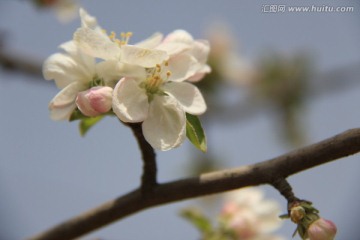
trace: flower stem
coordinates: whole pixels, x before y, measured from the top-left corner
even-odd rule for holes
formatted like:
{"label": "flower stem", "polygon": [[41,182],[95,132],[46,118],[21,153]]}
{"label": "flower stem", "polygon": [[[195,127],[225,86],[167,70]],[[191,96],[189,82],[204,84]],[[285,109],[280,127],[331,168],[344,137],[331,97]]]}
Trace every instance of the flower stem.
{"label": "flower stem", "polygon": [[157,174],[156,155],[154,150],[150,144],[148,143],[144,137],[142,130],[141,123],[128,123],[127,125],[132,129],[134,136],[135,136],[142,154],[143,166],[143,172],[141,180],[141,189],[144,196],[148,196],[153,190],[154,188],[157,184]]}
{"label": "flower stem", "polygon": [[294,194],[291,186],[288,181],[284,178],[282,178],[280,177],[273,181],[272,181],[271,185],[275,188],[285,197],[288,202],[288,205],[290,205],[294,202],[299,200]]}

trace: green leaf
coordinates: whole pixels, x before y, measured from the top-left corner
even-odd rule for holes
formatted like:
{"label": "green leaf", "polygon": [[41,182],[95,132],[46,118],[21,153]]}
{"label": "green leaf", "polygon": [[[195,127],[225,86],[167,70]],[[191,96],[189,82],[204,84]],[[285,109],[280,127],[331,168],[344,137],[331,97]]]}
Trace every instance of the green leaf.
{"label": "green leaf", "polygon": [[193,209],[189,208],[187,209],[183,209],[181,212],[181,216],[186,219],[190,222],[202,233],[206,235],[212,233],[213,229],[211,223],[208,218],[201,213],[201,212],[196,209]]}
{"label": "green leaf", "polygon": [[79,124],[79,128],[80,134],[81,136],[85,136],[85,135],[90,129],[91,128],[105,116],[99,116],[97,117],[90,117],[81,119]]}
{"label": "green leaf", "polygon": [[186,133],[187,137],[194,146],[203,152],[207,152],[207,146],[206,137],[203,129],[200,122],[199,118],[196,116],[186,113]]}

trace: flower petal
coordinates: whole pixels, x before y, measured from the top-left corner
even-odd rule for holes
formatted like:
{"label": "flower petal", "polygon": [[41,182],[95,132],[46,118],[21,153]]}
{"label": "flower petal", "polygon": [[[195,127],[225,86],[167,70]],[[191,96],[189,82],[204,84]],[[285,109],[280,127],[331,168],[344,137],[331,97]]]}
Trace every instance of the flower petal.
{"label": "flower petal", "polygon": [[174,56],[180,53],[191,49],[191,45],[185,43],[177,42],[164,42],[156,48],[156,49],[164,51],[171,56]]}
{"label": "flower petal", "polygon": [[163,38],[163,34],[158,32],[157,32],[153,34],[153,35],[146,39],[140,42],[135,44],[138,47],[144,48],[148,48],[152,49],[159,45],[161,42]]}
{"label": "flower petal", "polygon": [[168,55],[165,51],[150,49],[129,45],[125,45],[121,47],[122,53],[121,61],[125,63],[137,65],[147,68],[155,67],[157,65],[155,64],[160,64],[164,61],[168,59]]}
{"label": "flower petal", "polygon": [[76,106],[75,101],[78,92],[82,91],[86,89],[86,86],[78,82],[75,82],[70,84],[59,92],[51,101],[49,104],[50,115],[51,119],[56,120],[68,120]]}
{"label": "flower petal", "polygon": [[122,78],[116,85],[113,94],[113,102],[112,104],[113,110],[120,120],[124,122],[140,122],[144,121],[148,114],[149,103],[148,102],[148,98],[144,89],[140,88],[138,84],[134,79],[130,78]]}
{"label": "flower petal", "polygon": [[173,97],[178,101],[185,111],[186,112],[191,113],[189,114],[199,115],[205,112],[207,108],[205,101],[201,93],[196,86],[186,82],[172,82],[168,83],[163,86],[163,90],[169,95]]}
{"label": "flower petal", "polygon": [[179,42],[191,44],[193,41],[194,40],[190,33],[187,32],[187,31],[180,29],[173,31],[172,33],[168,34],[164,40],[164,42]]}
{"label": "flower petal", "polygon": [[193,45],[192,54],[200,63],[205,64],[208,58],[208,57],[210,50],[209,42],[205,40],[196,40],[198,41],[194,41]]}
{"label": "flower petal", "polygon": [[74,40],[78,47],[84,52],[90,56],[107,60],[110,59],[119,59],[121,51],[119,46],[115,43],[110,40],[108,36],[99,31],[94,30],[89,28],[79,28],[74,34]]}
{"label": "flower petal", "polygon": [[185,80],[192,76],[196,73],[196,65],[197,63],[193,57],[187,54],[181,54],[176,56],[169,59],[168,64],[168,69],[171,73],[170,78],[169,76],[169,81],[173,81],[180,82]]}
{"label": "flower petal", "polygon": [[68,55],[60,53],[57,53],[52,55],[44,62],[43,67],[43,74],[45,79],[48,80],[54,79],[56,84],[59,88],[63,88],[69,84],[76,81],[83,82],[89,81],[92,77],[94,70],[89,69],[89,67],[83,65],[78,63],[75,59]]}
{"label": "flower petal", "polygon": [[164,151],[177,147],[185,140],[186,134],[186,120],[185,113],[179,105],[176,100],[171,97],[167,96],[160,96],[156,95],[150,104],[149,114],[146,120],[143,122],[142,127],[143,133],[145,138],[150,144],[153,148]]}
{"label": "flower petal", "polygon": [[83,27],[87,27],[93,29],[97,28],[98,26],[98,24],[96,18],[90,15],[85,9],[81,8],[80,7],[79,12],[81,20],[81,26]]}

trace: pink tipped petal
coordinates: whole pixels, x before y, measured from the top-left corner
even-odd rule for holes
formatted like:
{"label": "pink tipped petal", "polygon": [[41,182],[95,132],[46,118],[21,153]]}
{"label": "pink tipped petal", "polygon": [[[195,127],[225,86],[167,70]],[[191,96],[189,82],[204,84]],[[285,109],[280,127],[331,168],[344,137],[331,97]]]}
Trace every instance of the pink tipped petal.
{"label": "pink tipped petal", "polygon": [[105,113],[109,111],[110,111],[112,104],[112,95],[113,89],[109,87],[105,87],[97,86],[99,87],[94,87],[85,91],[79,92],[76,99],[76,104],[80,111],[86,116],[94,117]]}
{"label": "pink tipped petal", "polygon": [[321,218],[311,224],[308,230],[308,235],[310,240],[331,240],[335,239],[335,237],[337,230],[336,225],[332,222],[328,220]]}
{"label": "pink tipped petal", "polygon": [[201,93],[196,86],[186,82],[173,82],[171,83],[165,84],[163,88],[166,93],[176,99],[180,104],[184,110],[185,112],[196,115],[199,115],[205,112],[207,108],[206,105],[205,101]]}
{"label": "pink tipped petal", "polygon": [[148,113],[149,104],[148,102],[148,98],[144,89],[140,88],[138,84],[134,79],[130,78],[122,78],[116,85],[113,94],[113,99],[112,106],[113,110],[120,120],[124,122],[142,122],[147,117]]}
{"label": "pink tipped petal", "polygon": [[152,147],[159,150],[166,151],[179,146],[185,140],[186,134],[186,118],[184,112],[178,104],[176,100],[170,97],[166,96],[155,96],[150,105],[148,118],[143,122],[142,127],[145,139],[149,142]]}
{"label": "pink tipped petal", "polygon": [[155,67],[157,65],[155,64],[160,64],[164,61],[168,59],[168,55],[165,51],[155,50],[128,45],[125,45],[121,47],[122,53],[122,57],[121,59],[123,63],[138,65],[147,68]]}
{"label": "pink tipped petal", "polygon": [[206,73],[196,73],[196,74],[187,79],[187,81],[192,82],[197,82],[201,80],[205,77]]}

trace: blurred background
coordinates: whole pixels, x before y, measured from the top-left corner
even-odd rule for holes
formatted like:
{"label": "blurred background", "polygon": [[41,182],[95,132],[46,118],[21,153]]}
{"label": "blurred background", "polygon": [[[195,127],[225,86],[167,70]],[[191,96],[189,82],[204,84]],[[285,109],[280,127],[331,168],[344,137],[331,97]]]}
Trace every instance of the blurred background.
{"label": "blurred background", "polygon": [[[159,182],[171,181],[209,170],[234,167],[261,161],[283,154],[292,149],[322,140],[351,128],[359,127],[360,119],[359,103],[360,97],[360,4],[357,0],[307,1],[270,1],[192,0],[172,1],[159,0],[107,1],[84,0],[77,2],[98,19],[101,26],[109,31],[135,33],[129,43],[135,43],[158,31],[166,34],[180,28],[188,31],[196,38],[208,39],[213,47],[209,61],[214,71],[199,84],[209,106],[209,111],[201,117],[208,139],[208,153],[204,154],[197,151],[188,141],[177,149],[158,153]],[[141,173],[140,153],[130,130],[119,123],[117,119],[108,117],[95,126],[84,138],[79,135],[77,122],[56,122],[50,120],[47,105],[58,91],[53,82],[45,81],[39,73],[39,67],[48,56],[58,51],[57,46],[70,39],[79,25],[79,18],[65,24],[57,18],[55,9],[37,6],[30,0],[0,0],[0,59],[3,66],[0,71],[0,240],[14,240],[26,238],[93,207],[138,187]],[[338,227],[337,239],[356,239],[359,234],[358,221],[360,202],[359,180],[360,154],[291,176],[289,181],[298,197],[311,200],[320,211],[322,216],[335,222]],[[199,200],[189,200],[144,211],[86,236],[82,239],[136,240],[141,239],[199,239],[198,231],[177,215],[181,208],[199,205]],[[354,7],[352,12],[290,12],[289,6],[313,6]],[[261,186],[268,198],[276,199],[286,212],[286,202],[277,191],[268,186]],[[289,240],[296,226],[286,220],[278,233]],[[219,211],[217,200],[205,206],[210,216]],[[6,60],[9,56],[25,63],[19,71]],[[279,6],[287,6],[283,12]]]}

